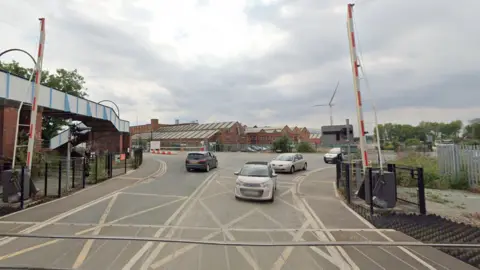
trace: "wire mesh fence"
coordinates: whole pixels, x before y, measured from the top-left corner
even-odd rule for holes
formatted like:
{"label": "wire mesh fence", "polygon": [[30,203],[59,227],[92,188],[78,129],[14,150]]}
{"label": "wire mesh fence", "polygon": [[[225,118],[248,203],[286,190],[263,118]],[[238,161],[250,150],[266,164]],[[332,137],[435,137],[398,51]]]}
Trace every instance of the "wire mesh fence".
{"label": "wire mesh fence", "polygon": [[11,164],[5,163],[0,164],[0,192],[2,199],[0,203],[0,216],[23,208],[67,195],[85,187],[89,185],[93,185],[103,181],[126,173],[130,170],[138,168],[143,163],[143,152],[140,150],[135,150],[131,153],[109,153],[98,155],[93,154],[89,156],[72,156],[69,161],[64,157],[52,156],[44,155],[33,164],[30,172],[25,166],[20,164],[16,164],[14,169],[11,168]]}

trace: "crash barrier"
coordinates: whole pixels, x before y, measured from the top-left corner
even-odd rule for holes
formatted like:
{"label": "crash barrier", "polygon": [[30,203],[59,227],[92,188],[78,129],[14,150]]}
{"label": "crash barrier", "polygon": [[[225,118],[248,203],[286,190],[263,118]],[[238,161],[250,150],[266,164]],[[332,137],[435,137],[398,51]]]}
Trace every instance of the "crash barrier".
{"label": "crash barrier", "polygon": [[93,185],[104,180],[124,174],[130,169],[136,169],[143,163],[143,153],[141,149],[137,149],[130,153],[116,153],[92,154],[81,156],[71,156],[70,165],[65,157],[59,157],[44,155],[38,158],[34,159],[31,171],[24,165],[20,165],[13,170],[10,162],[1,162],[0,167],[0,178],[3,187],[2,200],[0,203],[0,216],[34,205],[70,194],[89,185]]}
{"label": "crash barrier", "polygon": [[[422,242],[435,243],[446,243],[475,244],[480,242],[480,228],[466,224],[453,221],[437,215],[427,214],[423,173],[423,168],[408,167],[395,164],[387,164],[383,176],[379,176],[379,168],[367,167],[365,175],[360,161],[358,162],[337,162],[336,167],[336,187],[345,200],[348,206],[379,229],[394,229]],[[480,249],[475,249],[435,247],[439,250],[475,267],[480,268]]]}
{"label": "crash barrier", "polygon": [[202,151],[206,151],[205,149],[207,148],[203,147],[162,147],[159,149],[152,149],[149,151],[153,154],[172,155],[177,154],[183,152],[189,152]]}
{"label": "crash barrier", "polygon": [[178,153],[176,151],[160,150],[151,150],[152,155],[153,154],[168,155],[174,155]]}

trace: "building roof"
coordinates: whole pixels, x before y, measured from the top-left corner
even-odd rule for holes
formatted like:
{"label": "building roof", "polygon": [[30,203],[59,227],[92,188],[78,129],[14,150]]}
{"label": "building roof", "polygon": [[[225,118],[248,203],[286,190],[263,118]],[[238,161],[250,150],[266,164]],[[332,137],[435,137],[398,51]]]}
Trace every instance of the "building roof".
{"label": "building roof", "polygon": [[230,128],[237,122],[218,122],[216,123],[194,124],[193,123],[188,125],[179,125],[165,126],[160,128],[155,132],[182,132],[189,131],[210,130],[218,130],[226,128]]}
{"label": "building roof", "polygon": [[220,122],[216,123],[196,124],[183,125],[179,125],[165,126],[160,128],[156,131],[151,133],[150,132],[133,135],[131,139],[151,139],[155,140],[176,139],[200,139],[209,138],[213,136],[217,133],[222,129],[227,129],[232,127],[236,122]]}
{"label": "building roof", "polygon": [[245,131],[245,133],[258,133],[262,131],[262,130],[266,133],[277,133],[282,131],[284,127],[259,127],[255,128],[251,127],[247,127]]}

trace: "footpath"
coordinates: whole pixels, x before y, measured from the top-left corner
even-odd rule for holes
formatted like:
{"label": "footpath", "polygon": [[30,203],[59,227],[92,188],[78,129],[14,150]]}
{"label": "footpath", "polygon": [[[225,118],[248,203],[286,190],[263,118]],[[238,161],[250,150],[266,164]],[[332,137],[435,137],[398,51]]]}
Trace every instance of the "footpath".
{"label": "footpath", "polygon": [[[393,230],[377,229],[371,224],[347,206],[335,189],[336,172],[333,167],[307,175],[300,183],[297,191],[299,197],[304,199],[314,215],[318,217],[317,221],[322,229],[332,231],[328,235],[331,241],[352,241],[401,242],[418,242],[418,241],[400,232]],[[377,246],[363,247],[346,246],[342,247],[350,261],[357,265],[361,269],[454,269],[458,270],[477,269],[432,247],[381,247]]]}
{"label": "footpath", "polygon": [[0,222],[4,221],[25,222],[44,222],[57,216],[76,208],[80,207],[98,200],[113,193],[124,189],[153,176],[162,169],[162,164],[149,156],[145,156],[142,164],[138,169],[128,172],[124,175],[122,175],[112,178],[78,191],[70,195],[35,206],[1,217],[0,218]]}

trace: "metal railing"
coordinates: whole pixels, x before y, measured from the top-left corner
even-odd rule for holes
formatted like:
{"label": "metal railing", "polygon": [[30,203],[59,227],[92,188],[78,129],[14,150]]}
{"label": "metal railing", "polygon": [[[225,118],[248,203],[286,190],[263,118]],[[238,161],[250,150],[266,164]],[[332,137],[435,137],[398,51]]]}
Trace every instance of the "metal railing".
{"label": "metal railing", "polygon": [[[382,207],[377,206],[375,202],[375,194],[374,190],[381,185],[385,184],[385,179],[375,179],[374,174],[378,174],[379,168],[372,167],[368,167],[366,172],[363,171],[361,162],[338,162],[336,165],[336,185],[345,198],[348,204],[356,203],[368,205],[372,217],[378,208],[379,212]],[[417,168],[397,165],[388,163],[385,171],[393,174],[394,193],[395,207],[402,211],[418,213],[422,215],[426,214],[425,188],[423,178],[423,168]]]}
{"label": "metal railing", "polygon": [[40,203],[64,196],[72,193],[89,185],[93,185],[110,178],[125,174],[128,170],[137,168],[143,163],[143,152],[140,150],[133,150],[133,156],[129,153],[108,153],[100,155],[93,155],[90,157],[72,157],[69,164],[65,158],[48,156],[43,158],[32,166],[30,173],[25,166],[18,165],[14,170],[6,164],[2,164],[0,167],[1,192],[2,202],[0,202],[0,215],[7,214]]}

